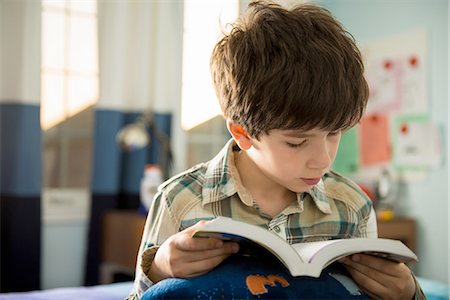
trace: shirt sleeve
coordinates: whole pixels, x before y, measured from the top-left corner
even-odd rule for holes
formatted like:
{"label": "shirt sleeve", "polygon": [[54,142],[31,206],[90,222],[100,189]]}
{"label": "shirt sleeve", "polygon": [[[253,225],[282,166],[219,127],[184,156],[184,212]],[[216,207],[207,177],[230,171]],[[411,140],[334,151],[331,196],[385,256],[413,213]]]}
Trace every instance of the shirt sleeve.
{"label": "shirt sleeve", "polygon": [[364,213],[360,215],[360,221],[359,219],[356,235],[353,237],[362,238],[377,238],[378,236],[377,221],[375,212],[371,204],[369,208],[363,209]]}
{"label": "shirt sleeve", "polygon": [[378,236],[377,221],[375,212],[373,208],[372,208],[370,212],[369,217],[367,222],[366,231],[366,236],[369,238],[377,238]]}
{"label": "shirt sleeve", "polygon": [[142,265],[148,270],[148,268],[151,264],[158,248],[167,238],[179,231],[179,227],[171,214],[167,204],[168,203],[164,192],[159,192],[155,197],[153,201],[147,217],[138,254],[137,259],[134,284],[133,289],[127,299],[130,300],[135,300],[140,299],[144,292],[153,285],[153,283],[144,271]]}

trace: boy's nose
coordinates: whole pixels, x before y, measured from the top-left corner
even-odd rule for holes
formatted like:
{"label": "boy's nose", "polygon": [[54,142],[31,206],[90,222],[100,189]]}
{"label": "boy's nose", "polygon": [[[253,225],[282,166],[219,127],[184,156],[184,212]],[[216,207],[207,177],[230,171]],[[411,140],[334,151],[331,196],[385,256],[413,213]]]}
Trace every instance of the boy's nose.
{"label": "boy's nose", "polygon": [[308,168],[315,169],[325,170],[328,169],[332,162],[332,160],[330,154],[326,145],[322,145],[321,147],[317,147],[313,153],[311,155],[307,165]]}

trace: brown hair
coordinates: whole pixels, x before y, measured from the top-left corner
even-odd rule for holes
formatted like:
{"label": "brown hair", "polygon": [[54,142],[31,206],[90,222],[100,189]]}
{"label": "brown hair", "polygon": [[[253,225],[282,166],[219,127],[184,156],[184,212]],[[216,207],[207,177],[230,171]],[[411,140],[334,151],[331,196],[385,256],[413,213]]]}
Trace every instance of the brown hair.
{"label": "brown hair", "polygon": [[327,10],[311,4],[299,5],[289,10],[271,2],[256,1],[250,4],[248,13],[242,16],[233,26],[231,32],[223,37],[214,48],[210,63],[213,81],[220,104],[225,117],[242,126],[250,136],[256,137],[273,129],[298,129],[309,130],[315,128],[332,131],[348,129],[356,124],[362,116],[368,99],[368,87],[363,75],[364,69],[360,53],[353,38]]}

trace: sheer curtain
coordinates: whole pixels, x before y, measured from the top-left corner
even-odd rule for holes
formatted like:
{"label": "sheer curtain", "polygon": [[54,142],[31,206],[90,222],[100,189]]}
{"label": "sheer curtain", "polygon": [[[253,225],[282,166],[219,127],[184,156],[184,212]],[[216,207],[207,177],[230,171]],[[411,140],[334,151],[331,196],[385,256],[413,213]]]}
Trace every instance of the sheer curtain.
{"label": "sheer curtain", "polygon": [[40,106],[40,2],[31,0],[16,1],[4,0],[0,2],[0,160],[0,210],[1,230],[0,235],[1,257],[0,292],[16,291],[40,288],[41,205],[40,201],[41,185],[41,133],[39,120]]}
{"label": "sheer curtain", "polygon": [[89,242],[85,283],[89,285],[98,283],[100,232],[100,223],[102,215],[107,210],[120,208],[135,209],[139,202],[139,186],[145,163],[159,163],[158,143],[154,137],[148,148],[132,152],[125,152],[120,149],[116,141],[116,134],[125,125],[136,120],[144,111],[154,111],[156,126],[170,136],[172,127],[178,125],[174,113],[174,108],[179,102],[181,82],[182,35],[183,25],[183,1],[116,1],[100,0],[98,4],[100,95],[95,114],[91,218],[89,233]]}

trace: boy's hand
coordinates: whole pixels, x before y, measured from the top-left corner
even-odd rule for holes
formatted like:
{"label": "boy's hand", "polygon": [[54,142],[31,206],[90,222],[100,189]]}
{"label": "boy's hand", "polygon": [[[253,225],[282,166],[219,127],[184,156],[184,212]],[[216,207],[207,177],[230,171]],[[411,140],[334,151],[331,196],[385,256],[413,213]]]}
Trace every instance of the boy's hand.
{"label": "boy's hand", "polygon": [[354,280],[365,293],[374,299],[396,299],[400,300],[404,299],[409,300],[413,299],[415,294],[415,282],[409,269],[405,264],[396,262],[369,255],[359,254],[355,254],[340,260],[344,264]]}
{"label": "boy's hand", "polygon": [[239,252],[239,244],[232,242],[225,242],[219,239],[211,238],[192,238],[194,232],[207,221],[201,221],[196,224],[182,231],[177,233],[166,240],[160,247],[156,253],[148,275],[153,282],[157,282],[163,279],[171,277],[186,278],[198,276],[208,272],[221,263],[226,258],[233,253]]}

